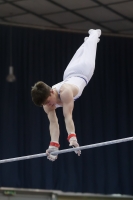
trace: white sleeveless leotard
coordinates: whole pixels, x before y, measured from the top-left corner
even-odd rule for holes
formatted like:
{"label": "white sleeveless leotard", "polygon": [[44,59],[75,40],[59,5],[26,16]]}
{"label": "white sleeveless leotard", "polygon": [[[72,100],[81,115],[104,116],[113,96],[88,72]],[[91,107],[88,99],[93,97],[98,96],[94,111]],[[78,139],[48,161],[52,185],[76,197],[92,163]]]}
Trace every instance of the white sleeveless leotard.
{"label": "white sleeveless leotard", "polygon": [[[77,95],[74,97],[73,98],[74,100],[78,99],[81,95],[83,91],[83,90],[87,83],[86,82],[83,78],[79,77],[73,77],[69,78],[61,82],[60,82],[57,84],[53,86],[52,85],[52,89],[56,89],[57,92],[60,98],[60,89],[63,84],[68,84],[76,86],[78,89],[79,90]],[[56,108],[61,107],[63,106],[56,104]]]}

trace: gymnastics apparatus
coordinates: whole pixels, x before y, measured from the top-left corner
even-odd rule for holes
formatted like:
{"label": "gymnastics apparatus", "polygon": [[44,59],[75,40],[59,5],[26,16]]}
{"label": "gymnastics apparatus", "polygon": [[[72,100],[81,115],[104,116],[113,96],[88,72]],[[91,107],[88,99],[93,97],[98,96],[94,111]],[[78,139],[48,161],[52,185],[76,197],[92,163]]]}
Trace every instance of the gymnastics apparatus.
{"label": "gymnastics apparatus", "polygon": [[[119,139],[110,141],[104,142],[93,144],[82,146],[74,148],[72,148],[61,150],[55,151],[50,154],[52,155],[56,155],[64,153],[72,152],[76,150],[82,150],[94,148],[104,146],[115,144],[125,142],[132,141],[133,139],[133,137],[126,137],[128,138]],[[25,156],[13,158],[0,160],[0,164],[3,163],[12,162],[17,161],[30,159],[42,157],[47,156],[46,153],[39,153],[41,154],[37,154]]]}

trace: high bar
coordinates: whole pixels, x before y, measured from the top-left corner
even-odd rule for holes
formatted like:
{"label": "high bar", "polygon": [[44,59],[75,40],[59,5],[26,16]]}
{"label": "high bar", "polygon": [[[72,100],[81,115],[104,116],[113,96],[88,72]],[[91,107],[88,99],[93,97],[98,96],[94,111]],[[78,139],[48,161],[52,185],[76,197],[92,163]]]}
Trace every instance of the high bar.
{"label": "high bar", "polygon": [[[74,148],[72,148],[61,150],[55,151],[50,154],[52,155],[57,155],[59,154],[72,152],[76,150],[83,150],[93,148],[104,146],[115,144],[125,142],[132,141],[133,139],[133,137],[126,137],[128,138],[124,138],[110,141],[103,142],[94,144],[87,145]],[[48,155],[45,154],[47,153],[39,153],[41,154],[37,154],[25,156],[13,158],[5,159],[0,160],[0,164],[4,163],[17,161],[30,159],[43,157]]]}

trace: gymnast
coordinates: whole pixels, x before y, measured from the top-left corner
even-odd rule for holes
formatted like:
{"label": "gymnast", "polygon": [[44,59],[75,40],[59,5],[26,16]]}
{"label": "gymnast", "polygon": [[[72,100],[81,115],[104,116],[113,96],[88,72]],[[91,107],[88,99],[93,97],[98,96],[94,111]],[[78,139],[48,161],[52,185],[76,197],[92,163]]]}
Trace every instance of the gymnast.
{"label": "gymnast", "polygon": [[[96,56],[97,44],[100,40],[99,38],[101,34],[101,30],[99,29],[95,30],[91,29],[88,31],[89,37],[84,38],[84,42],[76,52],[72,59],[65,70],[63,77],[63,81],[58,83],[51,87],[45,83],[41,81],[38,82],[32,87],[31,92],[32,100],[36,106],[42,106],[48,117],[50,124],[50,128],[49,126],[50,131],[51,141],[47,150],[46,149],[47,158],[52,161],[54,161],[57,159],[57,155],[51,155],[50,153],[58,150],[60,146],[59,141],[59,127],[58,120],[56,114],[55,109],[59,107],[63,107],[63,112],[66,128],[68,135],[67,139],[69,143],[69,146],[75,147],[79,147],[76,135],[75,130],[72,114],[74,106],[74,101],[81,96],[83,90],[90,80],[94,72],[95,66],[95,60]],[[80,157],[81,152],[82,151],[78,150],[74,152]]]}

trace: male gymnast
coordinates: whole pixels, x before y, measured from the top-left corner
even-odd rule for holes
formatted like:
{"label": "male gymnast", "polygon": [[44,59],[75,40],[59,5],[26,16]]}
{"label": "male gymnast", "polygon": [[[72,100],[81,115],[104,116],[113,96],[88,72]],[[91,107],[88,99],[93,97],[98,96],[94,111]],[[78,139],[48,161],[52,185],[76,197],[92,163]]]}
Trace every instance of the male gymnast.
{"label": "male gymnast", "polygon": [[[84,42],[76,52],[72,59],[68,65],[64,73],[63,79],[64,80],[51,87],[41,81],[37,82],[32,88],[31,93],[32,99],[35,105],[39,106],[43,106],[43,108],[47,115],[50,123],[50,128],[49,126],[50,131],[51,141],[47,150],[46,149],[47,158],[52,161],[55,161],[57,158],[57,154],[56,156],[49,154],[52,152],[58,150],[60,146],[59,143],[59,133],[60,135],[58,120],[56,114],[55,109],[59,107],[63,107],[63,112],[66,128],[68,135],[67,139],[69,143],[69,146],[75,147],[79,146],[76,135],[75,130],[72,114],[74,106],[74,101],[81,96],[83,90],[90,80],[94,72],[95,66],[95,60],[96,56],[97,44],[100,40],[99,38],[101,34],[101,30],[99,29],[95,30],[91,29],[88,31],[89,37],[84,38]],[[80,156],[81,152],[82,151],[78,150],[74,152]]]}

